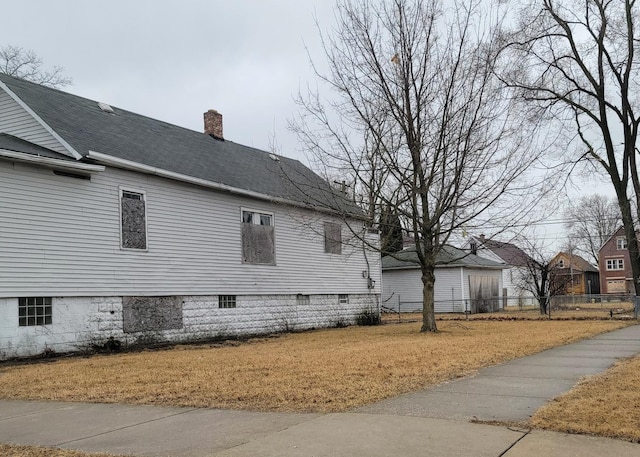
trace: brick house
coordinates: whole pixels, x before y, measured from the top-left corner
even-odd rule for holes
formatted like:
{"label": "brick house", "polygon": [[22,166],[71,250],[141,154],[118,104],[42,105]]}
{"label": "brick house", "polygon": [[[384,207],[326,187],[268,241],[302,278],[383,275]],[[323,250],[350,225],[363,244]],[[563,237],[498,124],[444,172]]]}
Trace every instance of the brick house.
{"label": "brick house", "polygon": [[620,227],[599,250],[599,258],[600,284],[602,294],[634,294],[635,290],[627,242],[623,227]]}

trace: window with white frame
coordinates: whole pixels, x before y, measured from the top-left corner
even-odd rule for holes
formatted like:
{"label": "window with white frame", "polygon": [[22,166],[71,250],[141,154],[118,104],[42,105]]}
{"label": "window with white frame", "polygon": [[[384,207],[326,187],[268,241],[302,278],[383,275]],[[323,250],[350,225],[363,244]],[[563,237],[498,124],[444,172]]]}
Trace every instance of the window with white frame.
{"label": "window with white frame", "polygon": [[627,248],[627,242],[626,237],[617,237],[616,242],[617,251],[618,250],[626,250]]}
{"label": "window with white frame", "polygon": [[557,267],[560,268],[565,268],[565,264],[564,259],[559,259],[557,263]]}
{"label": "window with white frame", "polygon": [[121,226],[121,246],[123,249],[146,250],[147,247],[146,201],[144,192],[133,191],[121,189],[120,194]]}
{"label": "window with white frame", "polygon": [[345,294],[339,294],[338,297],[338,303],[342,305],[350,304],[349,303],[349,295]]}
{"label": "window with white frame", "polygon": [[219,308],[236,308],[236,304],[237,304],[235,295],[219,295],[218,298],[219,304]]}
{"label": "window with white frame", "polygon": [[606,262],[606,269],[610,271],[615,270],[623,270],[624,268],[624,259],[607,259]]}
{"label": "window with white frame", "polygon": [[42,326],[52,324],[52,301],[51,297],[22,297],[18,299],[18,326]]}
{"label": "window with white frame", "polygon": [[324,222],[324,231],[325,253],[336,254],[342,254],[342,228],[341,224],[332,222]]}
{"label": "window with white frame", "polygon": [[275,243],[274,220],[272,213],[242,209],[241,214],[242,248],[243,262],[254,264],[266,264],[271,265],[275,264]]}

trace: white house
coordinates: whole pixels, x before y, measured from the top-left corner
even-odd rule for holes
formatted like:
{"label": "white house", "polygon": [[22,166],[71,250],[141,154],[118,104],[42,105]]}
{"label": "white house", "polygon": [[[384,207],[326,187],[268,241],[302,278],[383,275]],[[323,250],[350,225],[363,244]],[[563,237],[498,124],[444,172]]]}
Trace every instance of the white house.
{"label": "white house", "polygon": [[47,350],[70,351],[117,341],[124,344],[166,341],[187,341],[225,336],[259,334],[292,329],[322,327],[351,322],[364,310],[379,306],[381,276],[379,255],[357,243],[358,237],[346,226],[344,217],[359,218],[358,210],[300,162],[224,140],[221,115],[214,111],[205,112],[205,133],[193,131],[50,88],[0,75],[0,346],[0,359],[37,354]]}
{"label": "white house", "polygon": [[[439,252],[436,260],[434,294],[435,312],[474,312],[495,311],[503,307],[502,284],[502,270],[505,266],[497,262],[482,258],[451,246],[444,246]],[[423,298],[423,284],[421,278],[421,272],[415,247],[410,247],[391,256],[386,256],[382,258],[383,281],[382,301],[385,308],[401,312],[421,311]]]}
{"label": "white house", "polygon": [[499,241],[487,238],[483,234],[478,237],[473,236],[465,245],[465,248],[481,257],[500,263],[504,265],[502,282],[504,290],[503,294],[506,298],[507,306],[512,306],[536,304],[535,295],[531,292],[524,289],[518,284],[522,282],[522,279],[530,275],[528,265],[533,261],[530,256],[517,246],[511,243]]}

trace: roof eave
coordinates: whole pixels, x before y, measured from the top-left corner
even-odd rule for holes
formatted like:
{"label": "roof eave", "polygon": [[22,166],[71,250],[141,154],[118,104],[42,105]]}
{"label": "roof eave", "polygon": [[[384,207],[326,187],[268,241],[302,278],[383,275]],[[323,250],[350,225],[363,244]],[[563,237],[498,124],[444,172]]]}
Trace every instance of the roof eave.
{"label": "roof eave", "polygon": [[[109,166],[153,175],[220,191],[267,201],[294,206],[330,214],[340,214],[339,212],[324,208],[320,208],[297,201],[293,200],[261,193],[199,178],[156,167],[151,166],[91,150],[87,153],[87,158]],[[352,215],[352,219],[362,219],[356,215]]]}
{"label": "roof eave", "polygon": [[38,165],[58,170],[66,170],[76,172],[82,172],[91,174],[105,171],[105,166],[89,164],[58,159],[19,152],[4,149],[0,149],[0,159],[7,159],[9,160]]}

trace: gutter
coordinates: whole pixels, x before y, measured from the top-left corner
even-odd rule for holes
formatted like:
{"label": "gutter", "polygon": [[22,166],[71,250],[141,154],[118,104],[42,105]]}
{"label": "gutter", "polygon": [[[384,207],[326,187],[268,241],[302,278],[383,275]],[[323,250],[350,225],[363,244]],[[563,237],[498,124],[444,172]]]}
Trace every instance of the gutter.
{"label": "gutter", "polygon": [[0,148],[0,158],[4,159],[8,159],[21,162],[40,165],[49,168],[60,170],[78,171],[88,173],[96,173],[105,171],[105,167],[100,165],[95,165],[58,159],[47,157],[18,152]]}
{"label": "gutter", "polygon": [[[272,196],[258,192],[239,188],[167,170],[116,157],[95,151],[90,150],[86,157],[106,165],[147,174],[153,175],[200,186],[220,191],[262,200],[289,205],[332,214],[339,214],[341,213],[328,209],[315,207],[315,206],[284,198]],[[354,219],[359,219],[353,215]]]}

